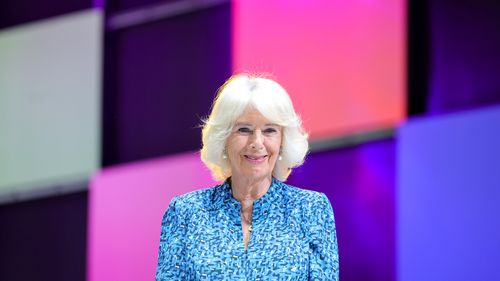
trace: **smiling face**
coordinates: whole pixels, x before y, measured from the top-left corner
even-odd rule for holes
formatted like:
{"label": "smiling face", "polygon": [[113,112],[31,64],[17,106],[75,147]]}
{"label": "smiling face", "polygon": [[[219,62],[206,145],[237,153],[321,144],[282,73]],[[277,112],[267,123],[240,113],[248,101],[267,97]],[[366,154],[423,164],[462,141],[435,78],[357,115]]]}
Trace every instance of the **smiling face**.
{"label": "smiling face", "polygon": [[236,121],[227,140],[226,149],[230,164],[232,176],[241,177],[246,177],[255,180],[261,179],[266,177],[270,178],[279,154],[282,140],[282,127],[269,121],[260,112],[249,106]]}

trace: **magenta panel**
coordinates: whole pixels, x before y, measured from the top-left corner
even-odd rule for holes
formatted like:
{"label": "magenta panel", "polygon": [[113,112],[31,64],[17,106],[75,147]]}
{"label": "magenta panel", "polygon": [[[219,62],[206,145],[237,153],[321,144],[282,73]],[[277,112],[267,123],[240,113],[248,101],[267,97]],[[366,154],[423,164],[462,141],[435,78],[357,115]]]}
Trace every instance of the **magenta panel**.
{"label": "magenta panel", "polygon": [[172,198],[176,195],[214,185],[209,172],[201,162],[198,153],[191,152],[185,154],[106,169],[98,173],[92,180],[90,190],[89,205],[88,252],[87,280],[91,281],[118,280],[125,281],[152,280],[155,274],[162,216]]}

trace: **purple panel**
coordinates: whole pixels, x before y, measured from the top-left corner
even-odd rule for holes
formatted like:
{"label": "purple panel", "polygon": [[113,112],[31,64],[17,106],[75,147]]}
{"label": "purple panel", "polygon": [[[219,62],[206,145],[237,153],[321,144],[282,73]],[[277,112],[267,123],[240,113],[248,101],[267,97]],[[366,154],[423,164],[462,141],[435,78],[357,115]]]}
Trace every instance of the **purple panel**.
{"label": "purple panel", "polygon": [[104,144],[103,159],[105,165],[120,163],[185,151],[200,149],[200,118],[207,115],[217,89],[231,74],[230,53],[230,5],[226,4],[200,11],[124,30],[108,33],[106,40],[104,110]]}
{"label": "purple panel", "polygon": [[431,69],[428,110],[432,114],[469,108],[496,103],[500,103],[500,84],[499,80],[500,66],[500,21],[498,16],[500,12],[500,1],[477,1],[473,0],[459,1],[439,0],[437,1],[429,1],[431,38],[430,65]]}
{"label": "purple panel", "polygon": [[2,0],[0,3],[0,28],[4,28],[29,22],[43,19],[81,10],[93,8],[93,0],[54,0],[44,1],[22,0]]}
{"label": "purple panel", "polygon": [[339,243],[340,267],[341,281],[390,281],[395,280],[395,204],[394,200],[395,180],[395,141],[391,139],[369,143],[354,147],[338,150],[310,154],[304,165],[293,172],[288,182],[299,187],[323,192],[329,197],[335,212],[338,239]]}
{"label": "purple panel", "polygon": [[480,280],[500,280],[498,265],[500,258],[500,188],[500,106],[430,118],[411,120],[398,130],[398,144],[397,148],[398,160],[397,222],[398,228],[398,281],[435,281],[450,280],[457,281]]}

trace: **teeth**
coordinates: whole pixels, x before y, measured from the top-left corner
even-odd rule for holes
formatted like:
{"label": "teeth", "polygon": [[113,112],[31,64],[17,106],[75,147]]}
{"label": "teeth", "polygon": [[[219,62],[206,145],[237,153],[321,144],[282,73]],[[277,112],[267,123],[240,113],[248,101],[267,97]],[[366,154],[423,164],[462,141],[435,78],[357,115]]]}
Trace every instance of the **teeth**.
{"label": "teeth", "polygon": [[266,156],[251,157],[253,156],[245,156],[248,158],[252,160],[258,160]]}

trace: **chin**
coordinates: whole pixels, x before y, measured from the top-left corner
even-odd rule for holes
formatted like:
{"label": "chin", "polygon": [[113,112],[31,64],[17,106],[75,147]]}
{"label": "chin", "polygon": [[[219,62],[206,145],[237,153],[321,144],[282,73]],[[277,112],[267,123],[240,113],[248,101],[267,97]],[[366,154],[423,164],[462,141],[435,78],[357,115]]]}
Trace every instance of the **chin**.
{"label": "chin", "polygon": [[245,173],[247,176],[252,178],[259,179],[269,177],[273,176],[272,175],[272,171],[265,170],[255,169],[256,170],[247,171],[249,172]]}

